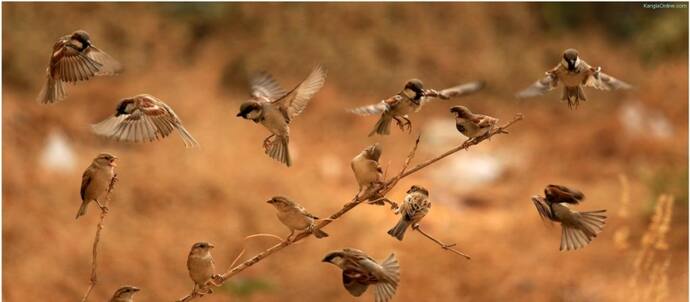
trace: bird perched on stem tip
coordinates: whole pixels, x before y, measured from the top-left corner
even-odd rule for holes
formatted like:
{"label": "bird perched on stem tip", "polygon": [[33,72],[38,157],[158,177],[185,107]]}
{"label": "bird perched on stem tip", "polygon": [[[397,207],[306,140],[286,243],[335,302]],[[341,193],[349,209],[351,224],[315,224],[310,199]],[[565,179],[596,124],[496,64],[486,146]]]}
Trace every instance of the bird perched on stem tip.
{"label": "bird perched on stem tip", "polygon": [[116,163],[117,157],[107,153],[102,153],[97,156],[83,173],[80,191],[82,202],[75,219],[77,219],[86,213],[88,205],[91,201],[95,201],[103,211],[107,211],[104,198],[106,197],[109,189],[116,176],[114,169],[117,165]]}

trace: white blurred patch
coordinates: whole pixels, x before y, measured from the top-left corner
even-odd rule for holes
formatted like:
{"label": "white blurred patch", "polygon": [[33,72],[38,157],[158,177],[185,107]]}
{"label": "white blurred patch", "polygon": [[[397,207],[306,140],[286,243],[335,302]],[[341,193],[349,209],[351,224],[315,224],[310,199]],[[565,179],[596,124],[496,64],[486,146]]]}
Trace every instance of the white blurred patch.
{"label": "white blurred patch", "polygon": [[633,102],[623,105],[619,112],[619,119],[627,134],[634,136],[649,136],[657,138],[670,138],[673,134],[673,127],[669,120],[661,111],[645,106],[639,102]]}
{"label": "white blurred patch", "polygon": [[468,189],[472,187],[490,183],[498,179],[505,172],[505,163],[496,157],[489,154],[479,154],[462,151],[459,152],[447,159],[447,162],[432,170],[432,176],[436,182],[453,187],[461,189]]}
{"label": "white blurred patch", "polygon": [[321,157],[319,166],[321,174],[324,178],[335,179],[340,178],[342,174],[342,162],[337,156],[330,154],[326,154]]}
{"label": "white blurred patch", "polygon": [[69,172],[73,170],[75,166],[75,156],[67,138],[59,131],[54,131],[49,134],[40,157],[40,163],[43,169],[60,172]]}
{"label": "white blurred patch", "polygon": [[429,121],[427,125],[425,125],[422,132],[423,140],[433,148],[444,147],[450,145],[457,145],[465,141],[467,138],[457,131],[455,124],[455,119],[449,116],[449,118],[436,118]]}

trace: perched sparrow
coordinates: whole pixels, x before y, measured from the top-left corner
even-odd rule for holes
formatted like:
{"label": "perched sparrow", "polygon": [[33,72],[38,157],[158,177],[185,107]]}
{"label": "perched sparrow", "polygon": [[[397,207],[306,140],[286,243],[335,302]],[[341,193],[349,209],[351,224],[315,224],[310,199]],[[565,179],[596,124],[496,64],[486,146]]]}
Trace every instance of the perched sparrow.
{"label": "perched sparrow", "polygon": [[188,256],[187,265],[190,277],[194,282],[194,292],[204,291],[204,295],[213,292],[211,288],[207,286],[207,282],[211,281],[218,277],[215,273],[215,263],[209,249],[215,248],[213,244],[205,242],[198,242],[193,245]]}
{"label": "perched sparrow", "polygon": [[83,173],[80,191],[82,202],[75,219],[77,219],[86,213],[87,207],[91,201],[95,201],[102,209],[106,209],[106,206],[100,202],[100,199],[106,196],[108,190],[116,175],[114,171],[115,164],[117,157],[113,155],[105,153],[102,153],[97,156]]}
{"label": "perched sparrow", "polygon": [[378,143],[377,143],[368,147],[352,159],[351,163],[351,167],[359,185],[359,191],[357,195],[363,194],[370,190],[374,185],[383,183],[383,172],[378,162],[382,152],[381,148]]}
{"label": "perched sparrow", "polygon": [[395,95],[376,104],[360,107],[349,111],[360,116],[376,115],[381,114],[380,118],[371,132],[369,136],[376,134],[383,135],[388,135],[391,121],[394,120],[403,132],[406,126],[411,132],[411,122],[406,115],[419,111],[426,102],[436,99],[448,99],[469,94],[478,91],[484,86],[483,82],[473,82],[442,90],[439,92],[432,89],[424,90],[422,81],[416,79],[412,79],[407,81],[402,91]]}
{"label": "perched sparrow", "polygon": [[133,97],[122,99],[117,107],[114,115],[97,124],[92,125],[92,129],[96,134],[120,141],[133,142],[137,143],[142,142],[150,142],[164,138],[173,132],[173,130],[177,130],[184,142],[187,148],[198,146],[199,144],[183,126],[181,121],[170,106],[153,96],[146,94],[141,94]]}
{"label": "perched sparrow", "polygon": [[463,106],[455,106],[450,109],[450,112],[455,114],[456,118],[456,129],[470,140],[487,135],[490,131],[494,129],[499,120],[495,118],[485,115],[472,113],[469,109]]}
{"label": "perched sparrow", "polygon": [[64,89],[63,82],[70,82],[74,84],[80,81],[85,81],[95,76],[113,75],[119,73],[122,69],[120,63],[104,52],[94,46],[91,41],[88,33],[82,30],[78,30],[70,35],[66,35],[62,37],[54,44],[53,49],[46,72],[47,81],[38,96],[38,101],[45,104],[59,101],[65,98],[66,94]]}
{"label": "perched sparrow", "polygon": [[546,72],[546,76],[535,83],[531,86],[517,94],[517,98],[524,98],[542,95],[556,87],[560,81],[563,83],[564,88],[562,96],[562,100],[567,101],[570,108],[577,107],[580,101],[587,101],[582,87],[593,87],[600,90],[630,89],[632,86],[626,83],[601,72],[601,67],[593,67],[589,65],[584,61],[580,59],[577,50],[573,49],[568,49],[564,51],[561,62],[557,66],[551,70]]}
{"label": "perched sparrow", "polygon": [[299,204],[281,196],[276,196],[266,202],[272,204],[278,211],[277,216],[280,221],[290,230],[290,234],[288,235],[287,240],[290,241],[292,236],[296,230],[301,231],[308,229],[313,233],[316,238],[328,237],[328,234],[321,230],[317,229],[313,229],[315,220],[318,220],[319,218],[309,213]]}
{"label": "perched sparrow", "polygon": [[132,286],[124,286],[120,288],[113,294],[113,295],[109,301],[110,302],[133,302],[133,295],[140,290],[139,288]]}
{"label": "perched sparrow", "polygon": [[326,255],[322,261],[331,263],[342,269],[342,281],[344,286],[352,295],[357,297],[362,295],[367,289],[369,285],[375,285],[375,302],[385,302],[390,300],[395,293],[400,279],[400,266],[394,254],[392,254],[380,264],[360,250],[346,248],[341,250],[332,252]]}
{"label": "perched sparrow", "polygon": [[259,123],[269,130],[272,134],[264,140],[265,153],[272,158],[291,167],[291,160],[288,149],[289,137],[289,123],[304,110],[313,96],[321,89],[325,82],[326,72],[321,66],[317,66],[306,79],[289,92],[285,92],[269,74],[262,74],[252,79],[250,84],[252,90],[251,99],[241,104],[240,110],[237,116]]}
{"label": "perched sparrow", "polygon": [[580,212],[570,209],[566,204],[579,204],[584,199],[584,195],[580,192],[560,185],[548,185],[544,191],[546,197],[538,196],[533,196],[532,200],[542,218],[561,223],[562,231],[560,250],[575,250],[583,247],[590,243],[593,238],[602,230],[607,217],[604,210],[584,212]]}
{"label": "perched sparrow", "polygon": [[401,214],[401,217],[399,221],[393,228],[388,231],[388,234],[400,240],[402,240],[408,227],[416,225],[429,211],[431,204],[429,200],[429,191],[421,186],[413,185],[408,191],[403,203],[396,212]]}

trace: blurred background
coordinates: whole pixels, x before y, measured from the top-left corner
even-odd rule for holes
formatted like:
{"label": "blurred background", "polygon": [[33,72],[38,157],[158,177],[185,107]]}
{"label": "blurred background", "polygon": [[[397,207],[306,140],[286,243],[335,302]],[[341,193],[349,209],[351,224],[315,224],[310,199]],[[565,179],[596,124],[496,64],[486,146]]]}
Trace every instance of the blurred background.
{"label": "blurred background", "polygon": [[[510,128],[511,132],[449,157],[403,180],[388,197],[399,202],[413,183],[430,189],[433,208],[422,224],[427,232],[473,256],[471,262],[445,251],[413,231],[400,243],[385,233],[399,218],[386,208],[362,205],[325,229],[331,236],[323,240],[307,239],[242,272],[204,301],[352,301],[335,266],[319,262],[327,252],[345,247],[359,248],[378,260],[395,251],[402,265],[402,279],[394,301],[688,301],[688,8],[649,9],[640,4],[461,3],[427,4],[269,4],[3,3],[3,29],[3,298],[7,301],[74,301],[80,299],[89,282],[92,241],[99,212],[92,204],[86,216],[75,221],[82,172],[100,151],[119,155],[119,178],[99,245],[98,281],[90,300],[106,301],[118,286],[132,284],[142,288],[136,301],[173,301],[192,289],[185,262],[191,244],[204,240],[212,242],[218,270],[225,270],[242,248],[244,236],[257,233],[288,234],[265,201],[277,194],[291,197],[320,217],[336,212],[358,189],[348,163],[363,147],[378,141],[383,147],[382,163],[390,175],[397,173],[418,132],[423,134],[415,162],[426,160],[462,142],[448,108],[460,104],[507,121],[520,111],[526,119]],[[268,132],[256,124],[235,117],[241,102],[248,97],[247,76],[265,69],[286,88],[292,88],[319,62],[329,68],[327,83],[290,127],[294,166],[288,169],[264,155],[261,145]],[[142,93],[153,94],[173,107],[202,148],[186,150],[177,134],[157,143],[135,145],[110,142],[91,134],[88,126],[112,114],[119,99]],[[54,41],[78,28],[89,32],[95,44],[125,65],[123,74],[67,86],[68,99],[52,106],[36,103]],[[345,109],[376,102],[398,92],[412,76],[422,79],[427,87],[440,89],[472,80],[486,80],[487,88],[469,97],[430,104],[413,116],[413,136],[393,128],[390,137],[367,137],[377,118],[349,115]],[[602,234],[583,250],[559,253],[560,227],[542,222],[529,198],[550,183],[568,185],[583,191],[588,197],[578,210],[608,209],[609,220]],[[560,101],[560,89],[542,97],[518,101],[512,95],[535,81],[558,63],[563,49],[576,47],[584,60],[637,87],[625,92],[586,91],[589,100],[573,111]],[[276,242],[271,238],[249,240],[245,259]],[[372,301],[371,292],[355,300]]]}

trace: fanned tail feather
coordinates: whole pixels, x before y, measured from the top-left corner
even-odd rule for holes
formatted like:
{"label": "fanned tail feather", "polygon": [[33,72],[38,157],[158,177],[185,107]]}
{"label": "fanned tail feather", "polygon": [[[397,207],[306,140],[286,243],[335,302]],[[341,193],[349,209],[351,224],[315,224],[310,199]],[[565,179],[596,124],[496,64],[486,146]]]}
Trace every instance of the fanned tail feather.
{"label": "fanned tail feather", "polygon": [[380,280],[375,286],[375,302],[386,302],[390,300],[396,292],[398,283],[400,279],[400,267],[398,262],[395,256],[395,254],[391,254],[381,265],[385,276],[385,280]]}
{"label": "fanned tail feather", "polygon": [[49,75],[46,76],[47,79],[38,96],[37,99],[40,103],[45,104],[55,103],[64,99],[66,95],[64,88],[63,82],[59,79],[54,79]]}
{"label": "fanned tail feather", "polygon": [[281,136],[276,136],[271,140],[266,148],[266,154],[270,157],[287,165],[288,167],[291,166],[291,159],[289,154],[288,145],[288,138]]}
{"label": "fanned tail feather", "polygon": [[181,125],[177,125],[177,129],[184,142],[186,147],[189,148],[197,147],[200,145],[199,144],[187,130],[180,124]]}
{"label": "fanned tail feather", "polygon": [[574,250],[585,247],[587,245],[603,230],[607,216],[604,214],[607,210],[599,210],[597,211],[583,212],[579,213],[577,225],[572,226],[568,225],[562,225],[562,233],[560,249],[561,251],[565,250],[567,251]]}
{"label": "fanned tail feather", "polygon": [[373,136],[375,134],[384,135],[388,135],[390,132],[390,124],[392,120],[392,118],[385,115],[383,115],[377,122],[374,128],[370,134],[369,135],[369,136]]}

